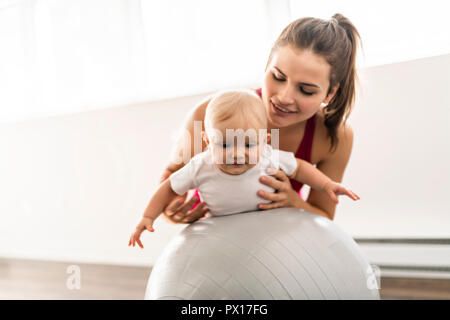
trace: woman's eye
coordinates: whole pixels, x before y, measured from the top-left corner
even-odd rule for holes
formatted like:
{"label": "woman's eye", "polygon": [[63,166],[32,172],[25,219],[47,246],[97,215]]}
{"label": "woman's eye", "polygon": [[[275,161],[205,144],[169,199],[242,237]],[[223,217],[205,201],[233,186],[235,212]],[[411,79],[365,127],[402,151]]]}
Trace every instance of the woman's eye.
{"label": "woman's eye", "polygon": [[274,72],[272,75],[275,80],[278,81],[284,81],[285,79],[277,77]]}
{"label": "woman's eye", "polygon": [[303,87],[300,87],[299,90],[304,94],[309,96],[314,94],[314,92],[309,92],[304,90]]}

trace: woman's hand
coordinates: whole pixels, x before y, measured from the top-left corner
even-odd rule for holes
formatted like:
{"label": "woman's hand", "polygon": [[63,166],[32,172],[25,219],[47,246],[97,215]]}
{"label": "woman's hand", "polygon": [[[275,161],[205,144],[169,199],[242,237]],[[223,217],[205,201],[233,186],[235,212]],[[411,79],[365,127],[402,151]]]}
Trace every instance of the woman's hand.
{"label": "woman's hand", "polygon": [[347,189],[343,186],[338,183],[335,182],[330,180],[329,182],[325,184],[322,191],[326,193],[331,199],[333,201],[337,204],[339,203],[338,198],[339,195],[346,195],[355,201],[360,199],[360,197],[350,190]]}
{"label": "woman's hand", "polygon": [[[167,222],[174,224],[180,224],[191,223],[205,216],[208,210],[205,203],[201,203],[192,210],[189,209],[199,200],[196,196],[192,197],[189,201],[185,202],[187,196],[187,192],[185,195],[175,197],[173,201],[166,207],[162,215],[163,219]],[[171,174],[172,172],[166,169],[163,173],[160,182],[161,183],[167,179]]]}
{"label": "woman's hand", "polygon": [[203,202],[199,204],[193,209],[191,210],[192,206],[199,200],[197,196],[194,196],[186,202],[187,193],[182,196],[177,196],[166,208],[163,213],[162,217],[168,222],[174,224],[187,223],[191,223],[205,216],[208,210],[206,203]]}
{"label": "woman's hand", "polygon": [[272,176],[264,176],[260,177],[259,181],[264,184],[276,190],[274,193],[261,190],[258,191],[258,195],[262,198],[268,200],[273,202],[271,203],[262,203],[258,205],[259,208],[264,210],[277,208],[284,207],[294,207],[301,208],[300,204],[300,200],[304,202],[296,191],[292,189],[290,181],[286,174],[281,170],[277,170],[273,168],[268,168],[266,172]]}

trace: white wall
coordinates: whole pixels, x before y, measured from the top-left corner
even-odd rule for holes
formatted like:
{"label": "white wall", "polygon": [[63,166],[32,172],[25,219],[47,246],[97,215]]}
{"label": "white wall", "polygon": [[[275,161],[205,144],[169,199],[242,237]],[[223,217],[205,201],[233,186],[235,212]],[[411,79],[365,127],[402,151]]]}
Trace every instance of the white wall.
{"label": "white wall", "polygon": [[[127,247],[128,239],[158,182],[161,172],[170,152],[171,133],[180,126],[186,114],[203,96],[185,98],[109,109],[67,116],[28,121],[0,126],[0,257],[10,257],[137,265],[151,265],[162,250],[165,243],[182,228],[157,221],[154,234],[144,233],[143,238],[145,249]],[[343,198],[337,211],[336,222],[353,237],[449,237],[450,223],[450,205],[446,199],[450,188],[450,173],[447,166],[450,162],[449,133],[450,97],[450,55],[370,68],[362,71],[363,94],[350,120],[355,132],[355,140],[353,154],[346,173],[344,182],[362,197],[357,204]]]}
{"label": "white wall", "polygon": [[355,204],[344,198],[338,210],[336,221],[350,233],[358,237],[450,237],[450,203],[447,198],[450,191],[450,96],[450,54],[430,58],[369,68],[362,71],[360,75],[363,91],[349,121],[354,129],[355,137],[352,157],[345,175],[345,182],[361,196],[361,200]]}

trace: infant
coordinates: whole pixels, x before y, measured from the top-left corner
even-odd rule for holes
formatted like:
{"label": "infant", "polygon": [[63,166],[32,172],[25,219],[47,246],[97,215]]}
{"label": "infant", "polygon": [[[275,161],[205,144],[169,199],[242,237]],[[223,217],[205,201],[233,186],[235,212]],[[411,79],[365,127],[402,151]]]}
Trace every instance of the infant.
{"label": "infant", "polygon": [[269,144],[271,136],[267,132],[267,122],[266,111],[260,98],[255,92],[248,90],[230,90],[220,92],[213,97],[207,107],[205,117],[205,131],[201,135],[208,147],[205,151],[196,155],[183,167],[174,173],[160,185],[150,200],[141,220],[129,241],[129,246],[136,243],[143,248],[140,238],[141,233],[145,230],[153,232],[153,222],[176,196],[185,194],[189,189],[198,189],[201,200],[207,204],[210,213],[214,216],[226,215],[258,210],[258,203],[270,202],[260,198],[257,194],[258,190],[263,190],[274,193],[273,189],[259,182],[259,177],[268,175],[271,170],[282,169],[289,178],[307,184],[312,188],[324,192],[337,204],[337,195],[346,195],[357,201],[359,197],[339,184],[334,182],[308,162],[294,157],[293,153],[272,148]]}

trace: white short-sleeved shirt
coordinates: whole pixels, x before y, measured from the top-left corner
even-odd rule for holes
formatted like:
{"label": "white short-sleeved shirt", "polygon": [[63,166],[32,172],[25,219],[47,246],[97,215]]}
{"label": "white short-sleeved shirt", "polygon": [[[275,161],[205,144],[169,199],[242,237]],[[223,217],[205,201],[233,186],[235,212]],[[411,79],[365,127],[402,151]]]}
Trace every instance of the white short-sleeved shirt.
{"label": "white short-sleeved shirt", "polygon": [[240,175],[230,175],[223,172],[212,162],[212,154],[210,149],[195,156],[182,168],[171,175],[170,178],[171,187],[175,193],[182,195],[191,189],[198,189],[201,201],[206,202],[210,213],[215,216],[232,214],[241,212],[254,211],[258,210],[257,204],[271,202],[258,196],[257,191],[261,189],[272,193],[275,190],[259,182],[259,177],[268,175],[266,169],[270,167],[281,169],[290,177],[297,167],[297,162],[293,153],[274,149],[270,145],[266,145],[262,152],[258,162],[256,165]]}

